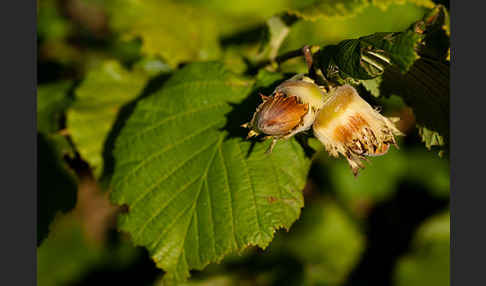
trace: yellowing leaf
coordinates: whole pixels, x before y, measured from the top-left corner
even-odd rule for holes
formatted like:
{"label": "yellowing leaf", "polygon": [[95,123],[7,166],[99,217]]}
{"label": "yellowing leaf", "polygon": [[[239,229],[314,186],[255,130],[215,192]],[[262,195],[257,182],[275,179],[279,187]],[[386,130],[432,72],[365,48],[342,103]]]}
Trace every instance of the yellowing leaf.
{"label": "yellowing leaf", "polygon": [[411,3],[416,5],[417,6],[421,6],[427,8],[432,8],[436,5],[435,4],[432,0],[372,0],[371,3],[376,6],[384,10],[386,10],[390,5],[397,4],[402,4]]}
{"label": "yellowing leaf", "polygon": [[112,27],[129,38],[140,37],[143,43],[142,52],[151,55],[160,55],[169,65],[174,66],[185,61],[214,59],[219,52],[218,35],[218,26],[210,13],[202,8],[196,8],[170,1],[148,0],[141,1],[133,0],[117,0],[112,2],[110,6],[111,22]]}
{"label": "yellowing leaf", "polygon": [[115,121],[121,106],[136,98],[142,90],[147,80],[147,76],[143,73],[130,72],[123,68],[118,62],[109,60],[104,62],[98,67],[90,71],[75,92],[76,97],[75,101],[67,113],[67,127],[74,143],[82,158],[88,162],[93,169],[96,176],[100,176],[103,169],[103,160],[102,153],[105,141]]}
{"label": "yellowing leaf", "polygon": [[316,1],[309,1],[312,3],[308,3],[308,1],[304,1],[303,0],[304,4],[297,4],[298,8],[289,10],[289,14],[293,14],[305,20],[316,20],[319,18],[343,18],[352,17],[362,9],[368,5],[367,0],[343,0],[339,1],[331,0],[318,0]]}

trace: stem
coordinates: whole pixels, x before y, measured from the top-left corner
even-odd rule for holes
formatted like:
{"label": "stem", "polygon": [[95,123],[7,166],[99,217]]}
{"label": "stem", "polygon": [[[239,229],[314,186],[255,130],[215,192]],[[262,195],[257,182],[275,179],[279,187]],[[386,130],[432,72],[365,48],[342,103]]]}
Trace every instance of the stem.
{"label": "stem", "polygon": [[257,70],[273,64],[275,63],[278,65],[290,59],[296,58],[298,57],[305,56],[308,64],[309,56],[316,52],[319,48],[318,46],[311,46],[307,45],[303,47],[296,50],[294,50],[290,51],[278,56],[274,59],[270,59],[258,62],[253,66],[253,70]]}
{"label": "stem", "polygon": [[304,55],[302,49],[302,48],[299,49],[290,51],[276,57],[272,61],[271,59],[262,61],[256,63],[253,68],[257,70],[265,67],[274,63],[276,63],[279,65],[284,62],[290,59],[299,57]]}

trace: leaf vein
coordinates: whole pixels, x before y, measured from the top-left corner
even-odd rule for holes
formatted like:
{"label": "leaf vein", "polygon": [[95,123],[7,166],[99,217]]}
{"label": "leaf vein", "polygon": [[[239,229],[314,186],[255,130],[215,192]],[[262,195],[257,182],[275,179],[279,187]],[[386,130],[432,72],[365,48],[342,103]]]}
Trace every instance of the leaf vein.
{"label": "leaf vein", "polygon": [[234,245],[235,249],[237,246],[237,242],[236,238],[235,225],[233,210],[234,206],[233,205],[233,200],[229,180],[228,170],[226,165],[222,150],[222,145],[221,143],[218,147],[218,152],[221,159],[221,161],[223,168],[225,181],[227,185],[227,189],[230,201],[230,207],[231,225],[233,237]]}
{"label": "leaf vein", "polygon": [[[118,146],[120,147],[124,147],[134,142],[133,138],[134,139],[140,138],[141,136],[142,135],[149,131],[159,128],[164,124],[186,116],[194,114],[200,112],[209,110],[225,105],[225,103],[219,103],[215,104],[207,105],[206,106],[199,108],[193,109],[183,112],[170,115],[166,117],[162,120],[158,122],[156,122],[152,125],[145,129],[143,129],[131,136],[130,140],[128,140],[125,144]],[[140,123],[142,122],[137,122]]]}
{"label": "leaf vein", "polygon": [[207,150],[208,149],[213,146],[213,143],[212,143],[205,146],[195,153],[189,158],[177,166],[176,165],[175,169],[167,173],[167,175],[163,177],[147,189],[147,191],[140,195],[132,204],[132,208],[144,197],[151,192],[158,186],[162,183],[181,168],[200,154]]}
{"label": "leaf vein", "polygon": [[[124,177],[118,182],[117,187],[124,183],[139,170],[144,166],[163,155],[167,152],[185,142],[203,133],[212,128],[216,125],[224,121],[220,120],[211,124],[197,132],[193,133],[174,143],[168,145],[164,148],[159,151],[154,153],[140,162],[138,165],[131,169],[129,173],[124,175]],[[123,165],[123,164],[119,166],[121,167]]]}
{"label": "leaf vein", "polygon": [[146,227],[149,224],[161,213],[168,207],[170,203],[191,186],[201,178],[201,176],[200,176],[184,185],[175,192],[173,194],[165,203],[165,204],[160,207],[142,226],[139,230],[135,235],[135,237],[139,237],[143,232]]}
{"label": "leaf vein", "polygon": [[243,163],[246,176],[247,176],[250,187],[251,192],[255,211],[255,215],[258,227],[259,232],[262,232],[262,227],[258,213],[258,207],[256,201],[255,192],[253,182],[250,175],[247,163],[244,158],[242,152],[241,148],[239,144],[236,144],[237,148],[238,147],[240,158]]}

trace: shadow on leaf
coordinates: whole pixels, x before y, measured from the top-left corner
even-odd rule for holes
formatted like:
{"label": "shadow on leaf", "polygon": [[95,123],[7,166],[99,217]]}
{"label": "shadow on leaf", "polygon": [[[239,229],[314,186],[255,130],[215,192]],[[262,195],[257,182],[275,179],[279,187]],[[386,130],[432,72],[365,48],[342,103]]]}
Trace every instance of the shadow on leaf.
{"label": "shadow on leaf", "polygon": [[106,187],[110,182],[114,171],[115,161],[112,151],[114,150],[116,139],[125,125],[126,122],[133,112],[138,101],[149,96],[161,88],[170,76],[170,73],[163,73],[151,79],[147,84],[139,96],[132,101],[123,106],[118,113],[117,118],[105,141],[102,154],[104,162],[104,167],[101,179],[102,184]]}
{"label": "shadow on leaf", "polygon": [[[224,141],[236,138],[240,138],[245,141],[249,130],[240,126],[243,124],[251,121],[253,114],[258,106],[262,101],[259,94],[270,95],[273,91],[283,80],[278,80],[265,87],[257,86],[241,103],[229,103],[233,110],[226,115],[226,125],[220,131],[227,131]],[[248,139],[251,143],[251,145],[246,156],[248,158],[253,150],[254,146],[259,142],[262,143],[262,136],[259,136]]]}
{"label": "shadow on leaf", "polygon": [[[234,103],[229,103],[233,110],[226,115],[226,125],[221,129],[227,132],[224,141],[234,138],[239,138],[242,140],[246,140],[249,129],[240,126],[243,124],[251,121],[252,117],[258,106],[262,103],[262,99],[260,98],[260,94],[267,95],[271,95],[277,86],[286,79],[291,77],[293,75],[285,75],[283,79],[276,80],[269,84],[261,87],[258,83],[252,93],[241,102],[236,104]],[[311,157],[315,153],[314,149],[310,147],[308,143],[309,135],[313,135],[311,131],[307,131],[296,135],[295,138],[300,145],[302,146],[307,157]],[[257,143],[263,143],[263,135],[247,139],[252,143],[246,155],[247,159],[250,155]]]}

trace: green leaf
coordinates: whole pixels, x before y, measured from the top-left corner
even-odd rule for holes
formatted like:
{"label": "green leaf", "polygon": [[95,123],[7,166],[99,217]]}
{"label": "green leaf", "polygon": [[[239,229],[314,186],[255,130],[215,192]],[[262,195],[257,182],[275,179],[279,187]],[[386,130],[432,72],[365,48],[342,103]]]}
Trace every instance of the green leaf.
{"label": "green leaf", "polygon": [[444,62],[449,55],[450,51],[450,25],[449,14],[446,8],[442,5],[438,5],[424,17],[423,24],[421,25],[424,30],[426,36],[425,37],[424,42],[419,51],[420,55]]}
{"label": "green leaf", "polygon": [[75,175],[67,166],[63,161],[62,154],[59,150],[58,143],[45,134],[38,133],[37,140],[37,151],[38,155],[37,162],[37,218],[37,245],[40,244],[49,232],[49,227],[55,216],[62,212],[66,212],[73,208],[76,202],[77,182]]}
{"label": "green leaf", "polygon": [[433,8],[436,4],[431,0],[371,0],[371,3],[376,6],[384,10],[385,10],[391,5],[395,4],[399,4],[412,3],[418,6],[429,8]]}
{"label": "green leaf", "polygon": [[[217,275],[219,276],[214,276],[208,277],[205,279],[191,280],[187,282],[179,284],[177,285],[182,286],[232,286],[238,283],[238,276],[233,277],[229,275]],[[154,286],[167,286],[167,282],[163,279],[161,279],[155,283]]]}
{"label": "green leaf", "polygon": [[[316,45],[321,46],[334,45],[346,39],[353,39],[372,34],[378,31],[383,32],[391,32],[402,31],[406,29],[417,20],[421,20],[426,13],[425,9],[412,4],[398,5],[390,5],[386,12],[372,5],[368,5],[359,13],[353,17],[341,19],[333,19],[321,18],[314,22],[308,21],[298,21],[292,26],[288,36],[282,45],[279,53],[283,53],[301,48],[305,45]],[[380,22],[375,20],[380,18]]]}
{"label": "green leaf", "polygon": [[37,214],[37,245],[39,245],[48,234],[50,225],[55,216],[60,212],[65,212],[73,208],[76,200],[77,184],[76,177],[64,161],[63,156],[67,155],[74,158],[74,151],[71,145],[65,137],[57,133],[62,127],[61,122],[65,111],[72,102],[72,100],[68,93],[73,84],[72,81],[62,81],[38,86],[37,93],[37,128],[38,132],[37,139],[38,161],[38,184],[37,195],[38,199]]}
{"label": "green leaf", "polygon": [[[220,261],[224,255],[255,244],[263,248],[270,243],[277,228],[288,228],[299,216],[303,201],[302,193],[309,165],[302,149],[293,139],[278,143],[271,155],[264,154],[270,142],[252,143],[243,139],[246,132],[239,126],[251,117],[258,96],[256,92],[248,97],[253,88],[251,82],[227,72],[220,63],[194,63],[186,66],[173,74],[161,89],[140,101],[115,142],[115,168],[111,198],[114,203],[128,206],[129,212],[121,216],[119,222],[120,229],[130,233],[134,242],[147,248],[158,266],[166,271],[166,280],[186,280],[191,269],[201,269],[211,262]],[[259,81],[270,86],[272,77],[265,77]]]}
{"label": "green leaf", "polygon": [[448,198],[450,186],[449,179],[449,166],[447,161],[441,159],[422,148],[412,149],[400,148],[400,150],[393,148],[386,155],[373,158],[368,167],[364,169],[360,175],[352,180],[349,180],[349,165],[343,160],[337,161],[329,159],[326,153],[320,154],[318,162],[326,165],[329,173],[330,182],[337,195],[341,201],[347,203],[356,214],[361,217],[366,217],[368,208],[363,209],[363,205],[369,207],[374,204],[381,203],[393,196],[400,185],[405,180],[422,186],[435,197],[442,198]]}
{"label": "green leaf", "polygon": [[74,282],[77,278],[81,277],[92,264],[100,259],[100,250],[98,245],[91,243],[84,238],[82,226],[79,221],[75,220],[72,215],[61,216],[55,221],[51,235],[45,241],[37,250],[37,281],[39,286],[64,285],[69,282]]}
{"label": "green leaf", "polygon": [[332,19],[351,17],[355,15],[368,5],[367,0],[342,0],[338,1],[334,0],[313,0],[309,1],[300,1],[296,3],[297,8],[288,10],[288,13],[297,16],[306,20],[311,20],[313,21],[319,18],[334,18]]}
{"label": "green leaf", "polygon": [[188,5],[166,1],[151,0],[141,1],[117,0],[111,2],[109,9],[111,18],[110,22],[113,29],[122,33],[128,38],[140,37],[143,43],[141,51],[148,55],[160,55],[170,66],[174,67],[178,64],[185,61],[214,59],[219,53],[218,28],[214,17],[201,7],[195,8]]}
{"label": "green leaf", "polygon": [[276,252],[279,248],[283,251],[287,251],[304,264],[304,269],[306,285],[341,285],[358,262],[365,248],[366,237],[360,231],[359,227],[334,199],[327,197],[313,200],[305,208],[299,221],[294,225],[289,233],[277,238],[270,248],[270,252]]}
{"label": "green leaf", "polygon": [[376,78],[365,80],[360,80],[360,82],[365,88],[368,91],[375,97],[379,97],[380,96],[380,92],[379,88],[382,81],[382,78],[380,77],[374,77]]}
{"label": "green leaf", "polygon": [[390,68],[385,71],[380,89],[381,95],[388,96],[393,94],[401,96],[407,105],[412,107],[422,139],[428,148],[435,146],[441,146],[443,150],[448,150],[449,134],[449,98],[450,94],[449,83],[449,65],[445,63],[429,59],[421,58],[412,66],[409,72],[403,74],[395,69]]}
{"label": "green leaf", "polygon": [[128,241],[117,238],[117,240],[107,243],[96,241],[88,236],[78,213],[71,213],[57,217],[52,226],[52,230],[49,236],[37,250],[37,285],[42,286],[72,285],[77,283],[88,273],[92,271],[94,272],[100,269],[112,271],[120,271],[140,255],[139,250],[133,247]]}
{"label": "green leaf", "polygon": [[288,11],[289,14],[295,15],[305,20],[309,20],[314,21],[323,18],[337,20],[353,17],[362,12],[363,10],[371,5],[378,7],[383,10],[387,10],[389,6],[398,4],[401,5],[409,3],[421,7],[432,8],[436,5],[430,0],[370,0],[372,1],[364,0],[307,0],[305,1],[291,1],[293,8]]}
{"label": "green leaf", "polygon": [[427,149],[431,150],[433,146],[444,146],[445,144],[444,139],[438,132],[430,130],[423,126],[418,125],[419,133],[422,139],[423,140],[421,141],[425,143]]}
{"label": "green leaf", "polygon": [[116,119],[119,109],[125,104],[136,98],[140,93],[148,79],[144,73],[135,72],[131,72],[123,68],[118,62],[109,60],[104,62],[89,72],[86,77],[75,92],[75,101],[67,112],[67,127],[72,139],[78,150],[82,158],[88,162],[92,168],[95,175],[100,176],[103,169],[103,159],[102,154],[105,141]]}
{"label": "green leaf", "polygon": [[68,92],[72,85],[72,81],[62,81],[49,84],[39,85],[37,89],[37,130],[42,133],[49,134],[58,131],[61,127],[61,119],[66,108],[72,103],[72,99],[68,96]]}
{"label": "green leaf", "polygon": [[40,38],[49,41],[58,41],[62,40],[71,34],[73,30],[73,26],[71,22],[68,21],[68,19],[63,17],[62,12],[59,8],[58,1],[54,0],[44,0],[38,2],[37,17],[37,33]]}
{"label": "green leaf", "polygon": [[[377,33],[357,39],[343,41],[331,49],[326,47],[316,55],[319,65],[323,71],[328,71],[331,65],[336,65],[340,72],[355,79],[372,79],[382,74],[386,67],[390,64],[394,65],[403,73],[407,72],[412,65],[419,57],[416,51],[418,45],[423,37],[421,34],[417,33],[410,29],[399,33]],[[332,53],[330,56],[324,53]]]}
{"label": "green leaf", "polygon": [[418,286],[427,285],[450,285],[450,277],[449,273],[450,267],[450,214],[447,212],[435,216],[429,219],[420,226],[413,239],[411,252],[399,259],[394,272],[394,285],[400,286],[409,285],[414,285]]}

